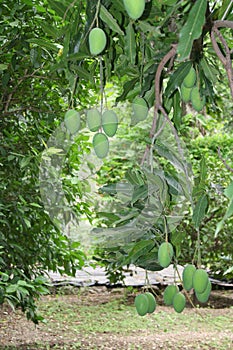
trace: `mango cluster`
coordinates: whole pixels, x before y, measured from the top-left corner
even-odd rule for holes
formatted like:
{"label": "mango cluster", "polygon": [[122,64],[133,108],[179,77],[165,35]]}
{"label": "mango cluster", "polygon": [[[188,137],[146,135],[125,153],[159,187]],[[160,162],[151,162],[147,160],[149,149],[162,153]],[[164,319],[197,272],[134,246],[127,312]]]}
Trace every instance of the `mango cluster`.
{"label": "mango cluster", "polygon": [[[91,55],[95,56],[101,54],[104,50],[106,46],[107,42],[107,38],[105,33],[104,30],[98,27],[95,27],[91,29],[91,30],[88,37],[89,47]],[[127,13],[131,19],[135,20],[141,17],[145,9],[145,0],[123,0],[123,2],[125,9]]]}
{"label": "mango cluster", "polygon": [[170,306],[172,305],[174,309],[177,313],[181,313],[184,309],[186,305],[186,299],[183,293],[179,291],[178,287],[176,285],[172,284],[172,285],[167,286],[165,290],[164,291],[163,298],[165,305]]}
{"label": "mango cluster", "polygon": [[98,158],[104,158],[107,156],[109,149],[109,142],[108,137],[112,137],[115,135],[118,128],[118,118],[116,114],[113,110],[107,110],[102,114],[96,109],[91,109],[86,112],[87,124],[89,130],[93,132],[98,132],[94,135],[92,143],[96,154]]}
{"label": "mango cluster", "polygon": [[202,110],[205,104],[205,98],[201,96],[198,85],[197,84],[197,78],[195,69],[192,66],[184,79],[182,83],[180,88],[181,96],[182,100],[186,103],[190,101],[191,101],[193,108],[198,112]]}
{"label": "mango cluster", "polygon": [[211,292],[212,286],[207,273],[205,270],[200,268],[198,269],[193,265],[192,264],[188,264],[184,269],[182,274],[183,286],[186,291],[190,291],[193,288],[195,292],[196,298],[202,303],[206,303],[208,300]]}
{"label": "mango cluster", "polygon": [[134,303],[138,314],[141,316],[143,316],[147,314],[148,313],[152,313],[155,311],[156,307],[156,302],[155,298],[153,294],[149,292],[145,292],[147,293],[142,293],[136,296],[135,301]]}

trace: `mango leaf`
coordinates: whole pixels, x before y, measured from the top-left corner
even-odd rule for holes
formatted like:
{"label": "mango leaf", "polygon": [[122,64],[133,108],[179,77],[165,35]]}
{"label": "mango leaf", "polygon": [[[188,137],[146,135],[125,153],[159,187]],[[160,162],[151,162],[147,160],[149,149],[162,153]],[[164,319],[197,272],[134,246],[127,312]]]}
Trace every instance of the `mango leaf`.
{"label": "mango leaf", "polygon": [[207,167],[205,157],[203,154],[200,164],[200,183],[204,183],[207,178],[207,169],[208,171]]}
{"label": "mango leaf", "polygon": [[56,44],[46,40],[37,38],[32,38],[27,40],[29,43],[34,44],[42,48],[43,49],[51,50],[57,52],[59,48],[62,48],[62,46],[58,44]]}
{"label": "mango leaf", "polygon": [[197,202],[194,209],[193,214],[192,220],[193,220],[195,228],[198,228],[205,215],[207,211],[208,205],[208,198],[206,194],[205,194],[201,196]]}
{"label": "mango leaf", "polygon": [[193,6],[189,14],[187,21],[183,27],[180,32],[179,42],[177,48],[178,61],[179,60],[181,61],[189,57],[190,53],[192,49],[193,42],[194,40],[199,38],[202,32],[204,23],[205,23],[205,16],[207,5],[207,1],[205,0],[197,0]]}
{"label": "mango leaf", "polygon": [[190,61],[186,62],[184,62],[179,65],[179,66],[174,72],[171,76],[168,82],[165,92],[165,96],[167,97],[171,96],[174,91],[181,85],[185,77],[188,73],[192,65]]}
{"label": "mango leaf", "polygon": [[163,269],[159,263],[158,262],[158,247],[155,247],[148,253],[139,257],[134,264],[135,265],[140,267],[146,270],[155,271],[159,271]]}
{"label": "mango leaf", "polygon": [[128,263],[132,263],[132,264],[141,256],[147,255],[149,251],[153,248],[155,244],[154,240],[142,240],[136,243],[135,244],[132,249],[129,253],[125,263],[128,264]]}
{"label": "mango leaf", "polygon": [[88,81],[93,82],[94,82],[93,75],[91,74],[85,69],[78,65],[71,64],[70,67],[71,68],[76,72],[77,72],[77,75],[81,78]]}
{"label": "mango leaf", "polygon": [[7,69],[8,67],[8,65],[6,64],[0,64],[0,71],[3,71]]}
{"label": "mango leaf", "polygon": [[132,23],[130,22],[126,28],[125,45],[125,51],[127,55],[129,58],[130,63],[134,65],[135,64],[136,54],[136,47],[135,32]]}
{"label": "mango leaf", "polygon": [[121,29],[116,20],[108,10],[102,5],[101,4],[100,11],[100,16],[101,20],[107,24],[110,29],[117,33],[121,35],[124,35],[124,33]]}
{"label": "mango leaf", "polygon": [[134,78],[131,80],[126,82],[123,86],[123,91],[121,95],[116,98],[116,103],[118,103],[120,101],[125,99],[129,92],[133,90],[135,86],[139,79],[139,77],[135,78]]}
{"label": "mango leaf", "polygon": [[224,190],[224,193],[229,199],[233,199],[233,180],[228,187]]}
{"label": "mango leaf", "polygon": [[180,98],[180,95],[178,91],[175,93],[174,93],[172,101],[173,105],[173,118],[172,118],[177,129],[179,129],[180,125],[181,125],[182,109]]}
{"label": "mango leaf", "polygon": [[61,1],[49,0],[48,1],[49,6],[53,9],[58,16],[63,17],[65,13],[67,8]]}
{"label": "mango leaf", "polygon": [[216,83],[217,79],[219,73],[217,69],[206,60],[204,56],[201,61],[201,66],[205,75],[213,84]]}
{"label": "mango leaf", "polygon": [[185,168],[185,164],[183,163],[181,159],[178,158],[176,154],[172,153],[171,149],[170,149],[163,144],[159,145],[160,144],[154,144],[154,148],[160,156],[166,159],[177,169],[179,169],[184,172]]}
{"label": "mango leaf", "polygon": [[144,186],[140,186],[136,187],[132,197],[131,204],[133,204],[139,200],[141,200],[145,199],[148,195],[148,186],[146,185],[142,185]]}

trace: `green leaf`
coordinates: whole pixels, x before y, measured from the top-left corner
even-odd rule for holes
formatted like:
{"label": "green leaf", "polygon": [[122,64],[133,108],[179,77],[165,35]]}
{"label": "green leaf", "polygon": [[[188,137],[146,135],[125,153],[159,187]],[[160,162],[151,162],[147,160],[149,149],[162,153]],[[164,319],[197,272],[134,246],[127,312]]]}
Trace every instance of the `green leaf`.
{"label": "green leaf", "polygon": [[102,5],[101,4],[100,11],[100,16],[101,20],[107,24],[111,30],[112,30],[117,33],[121,35],[124,35],[124,33],[121,29],[116,20],[108,10]]}
{"label": "green leaf", "polygon": [[203,57],[201,61],[201,66],[206,77],[214,84],[216,83],[218,74],[219,74],[218,70],[214,67]]}
{"label": "green leaf", "polygon": [[73,64],[72,63],[70,67],[76,72],[77,72],[78,76],[83,79],[87,81],[93,82],[94,84],[93,75],[91,74],[85,69],[78,65]]}
{"label": "green leaf", "polygon": [[233,214],[233,197],[232,200],[230,202],[226,212],[224,216],[224,220],[225,220],[232,216]]}
{"label": "green leaf", "polygon": [[192,49],[193,42],[194,40],[199,38],[202,32],[204,23],[205,23],[205,16],[207,5],[207,1],[205,0],[197,0],[189,13],[187,21],[183,27],[180,32],[179,42],[177,48],[178,61],[179,60],[181,61],[189,57],[190,54]]}
{"label": "green leaf", "polygon": [[135,86],[139,79],[139,77],[135,78],[134,78],[131,80],[126,82],[123,86],[123,91],[121,95],[116,98],[116,103],[120,101],[125,99],[129,92],[133,90]]}
{"label": "green leaf", "polygon": [[196,204],[193,212],[193,216],[192,219],[194,223],[195,228],[198,228],[205,215],[207,211],[208,205],[208,198],[206,194],[205,194],[201,196]]}
{"label": "green leaf", "polygon": [[184,62],[179,65],[179,66],[174,72],[171,76],[168,82],[165,92],[165,96],[169,97],[182,83],[185,77],[188,73],[191,67],[192,63],[189,61],[188,62]]}
{"label": "green leaf", "polygon": [[3,71],[7,69],[8,67],[8,65],[6,64],[0,64],[0,71]]}
{"label": "green leaf", "polygon": [[126,28],[125,45],[125,49],[127,57],[128,56],[130,63],[134,65],[135,64],[136,54],[136,45],[135,34],[133,26],[131,22],[130,22]]}
{"label": "green leaf", "polygon": [[36,38],[32,38],[27,40],[29,43],[34,44],[42,48],[43,49],[51,50],[57,52],[60,47],[61,49],[61,45],[53,43],[52,43],[49,41],[42,39]]}
{"label": "green leaf", "polygon": [[200,166],[200,183],[204,183],[207,178],[207,169],[208,171],[206,164],[205,156],[203,155],[201,159]]}
{"label": "green leaf", "polygon": [[179,169],[184,172],[185,170],[185,166],[182,161],[182,160],[177,157],[178,156],[173,153],[172,153],[171,149],[170,149],[163,144],[154,144],[154,148],[160,156],[166,159],[177,169]]}
{"label": "green leaf", "polygon": [[218,234],[222,229],[225,221],[223,220],[222,220],[217,224],[216,228],[214,238],[217,238]]}
{"label": "green leaf", "polygon": [[50,36],[55,39],[59,37],[60,35],[61,37],[61,32],[57,28],[52,26],[45,22],[41,22],[40,25],[41,26],[43,31],[44,31],[44,33]]}
{"label": "green leaf", "polygon": [[155,244],[154,240],[143,240],[136,243],[135,244],[132,249],[129,253],[127,259],[126,258],[127,263],[134,263],[140,256],[144,256],[145,255],[153,248]]}
{"label": "green leaf", "polygon": [[58,15],[61,17],[63,17],[66,11],[66,7],[61,1],[49,0],[48,1],[49,5],[56,13]]}
{"label": "green leaf", "polygon": [[158,248],[156,247],[146,254],[139,257],[134,264],[137,266],[144,268],[146,270],[155,271],[159,271],[163,269],[159,263],[158,262]]}
{"label": "green leaf", "polygon": [[131,204],[133,204],[139,200],[141,200],[145,199],[148,195],[148,187],[147,185],[143,185],[143,186],[136,187],[135,191],[133,192],[132,201],[131,199]]}
{"label": "green leaf", "polygon": [[225,196],[226,196],[230,199],[232,199],[233,197],[233,180],[230,184],[224,191]]}

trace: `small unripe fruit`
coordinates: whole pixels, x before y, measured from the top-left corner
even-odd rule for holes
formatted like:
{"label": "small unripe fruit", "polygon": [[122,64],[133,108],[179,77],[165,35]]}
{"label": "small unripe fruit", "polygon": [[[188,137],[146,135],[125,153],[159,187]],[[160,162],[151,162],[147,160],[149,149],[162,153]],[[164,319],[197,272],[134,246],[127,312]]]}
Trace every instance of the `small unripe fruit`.
{"label": "small unripe fruit", "polygon": [[87,124],[90,131],[94,132],[98,131],[101,126],[101,116],[100,112],[96,109],[91,109],[87,111]]}
{"label": "small unripe fruit", "polygon": [[111,110],[108,110],[104,112],[102,118],[102,125],[103,129],[107,136],[112,137],[115,135],[118,127],[118,118],[115,112]]}
{"label": "small unripe fruit", "polygon": [[102,133],[96,133],[93,138],[92,144],[93,143],[94,150],[98,158],[104,158],[107,156],[109,149],[109,143],[108,139],[106,135]]}
{"label": "small unripe fruit", "polygon": [[101,53],[104,49],[107,41],[105,32],[100,28],[94,28],[90,31],[89,36],[89,45],[90,51],[92,55],[97,55]]}
{"label": "small unripe fruit", "polygon": [[148,297],[144,294],[140,294],[136,296],[135,301],[135,305],[137,312],[140,316],[145,316],[148,311],[149,304]]}
{"label": "small unripe fruit", "polygon": [[173,299],[173,306],[174,308],[177,313],[181,313],[184,309],[186,304],[186,299],[184,295],[180,292],[176,294],[175,295]]}
{"label": "small unripe fruit", "polygon": [[183,83],[186,88],[191,88],[195,85],[196,79],[196,73],[194,68],[192,66],[189,72],[185,78],[184,77]]}
{"label": "small unripe fruit", "polygon": [[129,16],[130,17],[135,20],[141,17],[144,11],[145,7],[145,0],[124,0],[124,5],[127,12]]}
{"label": "small unripe fruit", "polygon": [[141,97],[135,97],[132,103],[133,114],[132,119],[132,125],[134,125],[141,121],[145,120],[147,118],[148,114],[148,107],[147,103],[145,99]]}
{"label": "small unripe fruit", "polygon": [[191,96],[190,94],[191,101],[193,106],[196,111],[201,111],[203,108],[205,104],[205,98],[202,99],[200,95],[200,94],[199,90],[197,86],[194,86],[191,91]]}
{"label": "small unripe fruit", "polygon": [[161,266],[165,268],[169,266],[171,262],[174,253],[173,248],[173,246],[168,242],[164,242],[159,246],[158,255],[158,261]]}
{"label": "small unripe fruit", "polygon": [[188,264],[184,269],[182,274],[183,286],[185,290],[190,291],[193,287],[193,276],[196,270],[196,267],[194,265]]}
{"label": "small unripe fruit", "polygon": [[149,292],[146,292],[145,295],[148,299],[148,308],[147,312],[149,313],[153,313],[155,311],[156,307],[156,302],[155,298],[153,294]]}
{"label": "small unripe fruit", "polygon": [[206,303],[208,300],[212,289],[212,285],[209,279],[208,282],[208,283],[206,288],[203,293],[199,293],[195,292],[195,294],[199,302],[200,301],[202,303]]}
{"label": "small unripe fruit", "polygon": [[186,103],[190,101],[192,88],[188,88],[182,83],[180,88],[181,96],[182,100]]}
{"label": "small unripe fruit", "polygon": [[193,277],[193,287],[195,291],[195,292],[199,293],[203,293],[207,287],[209,279],[207,272],[203,269],[197,269],[194,274]]}
{"label": "small unripe fruit", "polygon": [[72,109],[71,109],[67,111],[64,118],[64,122],[67,129],[71,134],[74,134],[79,130],[80,126],[80,114],[76,111]]}
{"label": "small unripe fruit", "polygon": [[175,295],[176,294],[180,291],[179,290],[177,286],[175,285],[170,285],[166,287],[164,291],[163,298],[165,305],[169,306],[173,304],[173,299]]}

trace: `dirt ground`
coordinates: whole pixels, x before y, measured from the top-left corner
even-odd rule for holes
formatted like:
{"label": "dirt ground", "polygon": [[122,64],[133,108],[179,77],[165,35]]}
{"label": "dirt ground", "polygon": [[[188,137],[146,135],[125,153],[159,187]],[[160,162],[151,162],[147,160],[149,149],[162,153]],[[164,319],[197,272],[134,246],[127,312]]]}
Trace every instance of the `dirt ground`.
{"label": "dirt ground", "polygon": [[[28,350],[41,349],[45,350],[50,349],[65,349],[69,350],[78,349],[82,350],[95,349],[123,350],[138,349],[148,350],[159,349],[171,350],[186,349],[224,349],[233,350],[233,290],[217,290],[212,292],[207,308],[201,308],[197,311],[202,315],[206,315],[208,312],[208,317],[228,317],[230,323],[228,328],[217,331],[209,330],[204,327],[195,331],[188,329],[184,326],[167,332],[158,332],[155,325],[154,333],[150,329],[142,331],[136,330],[124,335],[112,332],[103,332],[97,336],[92,334],[83,334],[72,332],[70,327],[60,323],[58,333],[58,328],[41,323],[36,328],[33,323],[27,321],[20,311],[14,313],[6,306],[0,309],[0,349],[14,350],[12,349]],[[79,302],[83,305],[102,305],[117,299],[121,300],[125,295],[123,289],[109,289],[102,287],[95,287],[87,290],[78,296]],[[77,295],[73,294],[56,295],[56,300],[65,301],[69,306],[77,302]],[[158,311],[160,314],[165,311],[169,313],[171,309],[164,306],[158,301]],[[188,319],[192,317],[193,313],[193,308],[187,307],[184,312]],[[134,298],[133,294],[128,293],[126,303],[132,306]],[[52,299],[54,295],[43,297],[42,303]],[[53,318],[51,322],[57,322]]]}

